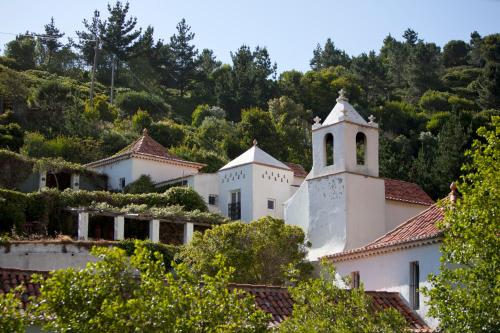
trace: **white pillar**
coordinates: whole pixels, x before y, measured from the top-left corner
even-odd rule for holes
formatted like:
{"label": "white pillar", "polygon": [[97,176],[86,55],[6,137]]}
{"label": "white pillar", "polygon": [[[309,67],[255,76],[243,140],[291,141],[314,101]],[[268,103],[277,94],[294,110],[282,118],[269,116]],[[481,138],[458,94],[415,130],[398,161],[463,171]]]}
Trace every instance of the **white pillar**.
{"label": "white pillar", "polygon": [[123,216],[115,216],[114,219],[114,240],[123,240],[124,238],[124,223],[125,217]]}
{"label": "white pillar", "polygon": [[89,213],[87,212],[79,212],[78,215],[78,239],[81,240],[88,240],[88,229]]}
{"label": "white pillar", "polygon": [[151,240],[153,242],[159,242],[160,224],[159,220],[154,219],[149,221],[149,240]]}
{"label": "white pillar", "polygon": [[47,180],[47,173],[45,171],[41,171],[39,175],[39,190],[44,190],[48,187],[46,186]]}
{"label": "white pillar", "polygon": [[72,173],[71,176],[71,181],[70,179],[71,185],[71,189],[74,190],[79,190],[80,186],[80,175],[76,173]]}
{"label": "white pillar", "polygon": [[188,222],[184,224],[184,232],[183,243],[186,244],[190,242],[192,240],[194,231],[194,227],[193,223]]}

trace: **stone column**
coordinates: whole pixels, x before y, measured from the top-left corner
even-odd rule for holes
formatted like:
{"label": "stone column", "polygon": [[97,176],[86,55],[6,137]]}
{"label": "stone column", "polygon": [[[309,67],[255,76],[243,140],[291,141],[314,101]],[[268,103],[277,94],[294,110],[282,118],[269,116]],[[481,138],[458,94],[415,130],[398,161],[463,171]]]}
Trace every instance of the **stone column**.
{"label": "stone column", "polygon": [[154,219],[149,221],[149,240],[153,242],[159,242],[160,227],[160,223],[159,220]]}
{"label": "stone column", "polygon": [[41,171],[39,175],[39,191],[44,190],[48,187],[46,186],[47,180],[47,173],[45,171]]}
{"label": "stone column", "polygon": [[194,227],[193,223],[188,222],[184,224],[184,228],[183,243],[186,244],[190,242],[192,240],[194,231]]}
{"label": "stone column", "polygon": [[77,173],[73,173],[72,172],[71,177],[70,183],[72,191],[73,190],[79,190],[80,188],[80,175]]}
{"label": "stone column", "polygon": [[79,212],[78,215],[78,239],[81,240],[88,240],[88,233],[89,213],[87,212]]}
{"label": "stone column", "polygon": [[124,238],[124,223],[125,217],[123,216],[115,216],[114,219],[114,240],[123,240]]}

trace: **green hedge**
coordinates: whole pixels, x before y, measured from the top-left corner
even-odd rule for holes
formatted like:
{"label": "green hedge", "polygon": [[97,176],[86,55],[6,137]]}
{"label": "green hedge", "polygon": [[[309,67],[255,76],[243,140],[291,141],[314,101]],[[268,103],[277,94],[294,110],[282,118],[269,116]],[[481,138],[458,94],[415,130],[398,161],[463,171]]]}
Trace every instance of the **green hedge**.
{"label": "green hedge", "polygon": [[13,227],[20,228],[26,219],[26,212],[29,204],[30,198],[23,193],[18,192],[9,190],[0,189],[0,233],[9,232]]}

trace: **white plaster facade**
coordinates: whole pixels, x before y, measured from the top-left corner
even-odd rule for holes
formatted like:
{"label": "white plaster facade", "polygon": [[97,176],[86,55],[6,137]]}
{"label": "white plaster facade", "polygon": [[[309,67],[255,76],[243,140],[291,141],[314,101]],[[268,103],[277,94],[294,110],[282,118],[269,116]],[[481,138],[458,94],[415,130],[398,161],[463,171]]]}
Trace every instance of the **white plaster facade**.
{"label": "white plaster facade", "polygon": [[[340,261],[333,261],[338,274],[342,276],[348,276],[353,272],[359,272],[360,281],[363,283],[365,290],[387,291],[398,292],[406,301],[409,305],[410,299],[410,263],[418,260],[419,266],[419,288],[430,287],[428,279],[429,274],[439,272],[440,258],[439,242],[434,244],[422,245],[376,255],[359,258]],[[436,319],[428,316],[428,312],[429,308],[427,304],[428,299],[420,292],[420,304],[419,308],[415,310],[426,322],[430,326],[434,328],[439,324]]]}
{"label": "white plaster facade", "polygon": [[385,209],[386,223],[385,227],[386,231],[394,229],[404,221],[406,221],[422,212],[426,207],[420,204],[411,203],[393,200],[386,200]]}
{"label": "white plaster facade", "polygon": [[98,259],[91,255],[87,246],[80,246],[76,244],[52,243],[30,242],[24,243],[13,243],[6,245],[0,246],[0,267],[12,268],[26,270],[30,270],[47,271],[71,267],[80,268],[84,268],[87,262],[94,262]]}

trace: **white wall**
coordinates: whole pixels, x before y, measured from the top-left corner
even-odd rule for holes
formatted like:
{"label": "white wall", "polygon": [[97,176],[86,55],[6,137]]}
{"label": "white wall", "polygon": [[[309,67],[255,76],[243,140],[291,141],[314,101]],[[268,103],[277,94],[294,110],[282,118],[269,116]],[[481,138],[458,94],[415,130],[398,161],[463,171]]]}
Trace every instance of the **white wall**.
{"label": "white wall", "polygon": [[368,177],[356,174],[346,173],[345,178],[347,200],[346,204],[347,236],[345,250],[357,248],[365,245],[385,234],[385,189],[384,180],[380,178]]}
{"label": "white wall", "polygon": [[293,195],[290,199],[285,202],[284,207],[284,218],[286,223],[291,225],[295,225],[301,227],[305,234],[307,239],[309,238],[308,232],[309,228],[309,201],[308,182],[303,182],[299,188]]}
{"label": "white wall", "polygon": [[[355,271],[359,271],[360,276],[360,280],[364,285],[365,290],[376,291],[388,291],[397,292],[409,303],[410,262],[419,261],[420,281],[420,288],[430,286],[427,278],[430,273],[439,273],[440,255],[439,244],[433,244],[392,252],[390,253],[334,263],[338,273],[342,276],[346,276]],[[436,319],[426,316],[429,308],[426,303],[428,299],[420,292],[420,308],[417,312],[431,327],[435,328],[438,323]]]}
{"label": "white wall", "polygon": [[90,261],[95,261],[98,259],[91,255],[87,247],[70,244],[46,243],[38,243],[35,242],[31,243],[12,244],[0,246],[0,267],[21,269],[26,270],[37,270],[46,271],[71,267],[83,268]]}
{"label": "white wall", "polygon": [[413,217],[417,215],[430,206],[428,206],[415,204],[392,200],[385,200],[386,222],[386,232],[390,231],[402,223]]}
{"label": "white wall", "polygon": [[125,178],[126,185],[136,179],[133,175],[132,159],[124,159],[112,163],[97,167],[93,167],[93,169],[100,173],[108,174],[108,189],[113,190],[120,190],[120,184],[119,182],[120,178]]}
{"label": "white wall", "polygon": [[[293,177],[293,172],[290,170],[286,170],[257,164],[253,164],[253,218],[254,220],[267,215],[277,218],[283,219],[284,203],[291,197]],[[268,209],[268,199],[271,199],[275,201],[275,206],[273,210]]]}
{"label": "white wall", "polygon": [[228,205],[230,202],[230,192],[239,189],[241,192],[241,220],[244,221],[249,222],[253,220],[253,213],[252,209],[253,201],[253,190],[252,179],[253,175],[252,168],[252,164],[248,164],[232,168],[218,171],[219,185],[219,208],[223,215],[228,216]]}
{"label": "white wall", "polygon": [[134,180],[138,179],[142,175],[149,175],[154,183],[156,183],[198,173],[198,169],[179,165],[170,164],[165,162],[161,162],[154,160],[150,160],[141,158],[133,157],[133,165],[132,176]]}
{"label": "white wall", "polygon": [[[218,173],[201,173],[195,175],[188,178],[188,186],[192,187],[196,192],[202,196],[210,212],[221,212],[218,205],[209,205],[208,202],[209,195],[215,195],[219,196],[219,183]],[[217,200],[221,200],[218,196]]]}

